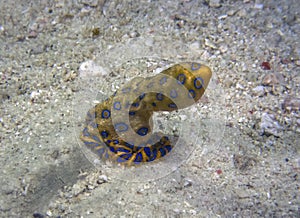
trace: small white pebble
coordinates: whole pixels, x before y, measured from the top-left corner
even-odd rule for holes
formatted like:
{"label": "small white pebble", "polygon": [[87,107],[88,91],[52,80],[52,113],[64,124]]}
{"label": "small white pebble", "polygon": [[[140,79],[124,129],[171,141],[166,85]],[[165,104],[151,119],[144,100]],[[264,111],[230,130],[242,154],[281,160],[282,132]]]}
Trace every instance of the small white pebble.
{"label": "small white pebble", "polygon": [[227,52],[228,48],[227,45],[221,45],[219,48],[220,52],[223,53]]}
{"label": "small white pebble", "polygon": [[47,210],[46,213],[47,216],[52,216],[52,212],[49,210]]}
{"label": "small white pebble", "polygon": [[184,180],[183,185],[184,187],[188,187],[192,186],[193,181],[191,179],[187,178],[185,179]]}
{"label": "small white pebble", "polygon": [[187,115],[183,114],[181,114],[179,115],[180,119],[180,120],[185,121],[187,119]]}
{"label": "small white pebble", "polygon": [[246,88],[244,86],[238,83],[236,85],[237,90],[238,89],[244,90]]}
{"label": "small white pebble", "polygon": [[191,209],[190,211],[189,209],[189,213],[192,215],[196,215],[197,214],[196,210]]}
{"label": "small white pebble", "polygon": [[243,123],[245,119],[244,117],[240,117],[238,120],[239,123]]}
{"label": "small white pebble", "polygon": [[100,66],[96,65],[95,61],[89,60],[82,63],[79,68],[79,73],[80,77],[89,77],[100,76],[104,76],[108,74],[108,73],[105,69]]}
{"label": "small white pebble", "polygon": [[261,9],[259,10],[263,9],[264,5],[263,4],[259,4],[258,3],[254,4],[254,6],[255,9]]}
{"label": "small white pebble", "polygon": [[252,89],[252,90],[256,96],[260,96],[261,97],[265,94],[265,90],[264,86],[260,86],[262,85],[258,86]]}
{"label": "small white pebble", "polygon": [[39,90],[35,91],[32,91],[30,95],[30,97],[33,101],[33,99],[37,99],[41,94],[41,91]]}
{"label": "small white pebble", "polygon": [[194,42],[189,45],[190,49],[195,50],[199,50],[200,46],[200,44],[197,40],[196,42]]}
{"label": "small white pebble", "polygon": [[100,180],[104,182],[107,182],[108,181],[108,177],[107,176],[103,174],[104,175],[100,175],[99,177],[99,181]]}
{"label": "small white pebble", "polygon": [[228,15],[226,14],[222,14],[224,15],[220,15],[218,18],[219,20],[223,20],[223,19],[227,18]]}

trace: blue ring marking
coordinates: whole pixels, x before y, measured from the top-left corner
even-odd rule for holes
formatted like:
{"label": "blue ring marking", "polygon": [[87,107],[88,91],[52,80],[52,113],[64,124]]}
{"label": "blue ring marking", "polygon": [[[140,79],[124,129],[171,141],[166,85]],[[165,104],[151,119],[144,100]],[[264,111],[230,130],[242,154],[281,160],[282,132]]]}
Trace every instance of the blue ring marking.
{"label": "blue ring marking", "polygon": [[139,88],[141,87],[138,87],[134,89],[133,92],[136,93],[140,93],[140,92]]}
{"label": "blue ring marking", "polygon": [[[126,157],[124,158],[123,155],[119,156],[116,161],[117,161],[117,163],[123,163],[126,162],[128,159],[126,159]],[[126,155],[126,154],[125,154]],[[121,157],[122,156],[122,157]]]}
{"label": "blue ring marking", "polygon": [[132,116],[136,115],[135,114],[135,111],[129,111],[129,115]]}
{"label": "blue ring marking", "polygon": [[113,140],[114,145],[115,144],[119,144],[119,141],[117,140]]}
{"label": "blue ring marking", "polygon": [[140,95],[139,98],[141,100],[145,97],[145,93],[144,93]]}
{"label": "blue ring marking", "polygon": [[162,85],[166,83],[167,81],[167,77],[164,77],[160,79],[160,85]]}
{"label": "blue ring marking", "polygon": [[101,114],[101,117],[105,119],[108,119],[109,118],[111,113],[110,112],[108,109],[104,109]]}
{"label": "blue ring marking", "polygon": [[87,113],[87,115],[91,120],[94,119],[95,119],[96,115],[95,113],[97,112],[92,113],[91,114],[89,110]]}
{"label": "blue ring marking", "polygon": [[109,144],[111,143],[111,140],[109,140],[105,141]]}
{"label": "blue ring marking", "polygon": [[134,162],[138,162],[136,163],[142,162],[143,158],[141,152],[138,152],[136,155]]}
{"label": "blue ring marking", "polygon": [[124,123],[118,123],[114,125],[115,130],[118,132],[124,132],[128,130],[128,126]]}
{"label": "blue ring marking", "polygon": [[124,152],[128,153],[131,151],[127,149],[122,147],[119,147],[115,150],[118,152]]}
{"label": "blue ring marking", "polygon": [[156,107],[157,106],[155,102],[152,102],[152,106]]}
{"label": "blue ring marking", "polygon": [[142,128],[138,129],[137,133],[141,136],[143,136],[147,135],[148,131],[148,128],[146,127],[140,127]]}
{"label": "blue ring marking", "polygon": [[85,127],[82,132],[84,136],[89,137],[90,135],[89,131],[88,133],[88,129],[89,128]]}
{"label": "blue ring marking", "polygon": [[129,149],[133,149],[134,147],[134,145],[129,143],[125,142],[125,146],[129,148]]}
{"label": "blue ring marking", "polygon": [[170,92],[170,97],[172,98],[176,98],[178,95],[176,90],[174,89],[173,88]]}
{"label": "blue ring marking", "polygon": [[154,82],[150,82],[147,86],[147,88],[149,88],[153,87]]}
{"label": "blue ring marking", "polygon": [[105,159],[109,159],[109,155],[108,152],[105,152],[104,160]]}
{"label": "blue ring marking", "polygon": [[125,87],[127,88],[123,88],[122,91],[123,93],[127,93],[130,92],[131,88],[129,87]]}
{"label": "blue ring marking", "polygon": [[118,163],[122,163],[129,160],[132,156],[132,154],[123,154],[119,156],[117,160]]}
{"label": "blue ring marking", "polygon": [[169,153],[172,149],[172,146],[171,145],[168,145],[164,146],[165,150],[166,148]]}
{"label": "blue ring marking", "polygon": [[115,152],[115,150],[113,146],[109,146],[109,148],[111,152]]}
{"label": "blue ring marking", "polygon": [[162,157],[166,155],[166,152],[164,148],[159,148],[160,154],[161,152],[161,157]]}
{"label": "blue ring marking", "polygon": [[196,94],[194,90],[190,89],[189,92],[188,97],[191,98],[195,98],[196,96]]}
{"label": "blue ring marking", "polygon": [[201,64],[197,63],[192,63],[191,68],[193,71],[196,70],[198,70],[201,66]]}
{"label": "blue ring marking", "polygon": [[92,146],[94,148],[100,146],[101,146],[101,144],[93,142],[90,142],[84,141],[84,144],[88,147]]}
{"label": "blue ring marking", "polygon": [[93,128],[97,128],[99,126],[93,121],[92,121],[87,125],[89,125]]}
{"label": "blue ring marking", "polygon": [[[123,162],[129,160],[132,156],[131,152],[130,154],[124,154],[120,155],[120,158],[118,158],[118,162]],[[121,157],[123,161],[120,160]]]}
{"label": "blue ring marking", "polygon": [[162,146],[165,144],[165,143],[163,139],[165,138],[161,138],[159,142],[157,143]]}
{"label": "blue ring marking", "polygon": [[138,107],[139,105],[139,103],[137,101],[136,103],[132,103],[133,108],[134,107]]}
{"label": "blue ring marking", "polygon": [[94,150],[101,156],[103,155],[106,149],[105,148],[102,148]]}
{"label": "blue ring marking", "polygon": [[144,151],[148,158],[149,157],[150,159],[151,153],[151,149],[148,147],[144,147]]}
{"label": "blue ring marking", "polygon": [[100,139],[96,136],[92,136],[92,139],[97,142],[100,143],[101,143]]}
{"label": "blue ring marking", "polygon": [[119,102],[115,102],[113,106],[114,109],[116,110],[120,110],[121,108],[121,103]]}
{"label": "blue ring marking", "polygon": [[125,107],[126,109],[130,107],[132,105],[127,101],[125,105]]}
{"label": "blue ring marking", "polygon": [[120,155],[120,157],[126,160],[128,160],[132,157],[132,153],[128,153]]}
{"label": "blue ring marking", "polygon": [[109,135],[109,133],[105,130],[103,131],[101,131],[101,135],[103,138],[107,138]]}
{"label": "blue ring marking", "polygon": [[[198,77],[194,79],[194,87],[197,89],[201,89],[202,88],[204,83],[203,78],[199,77]],[[196,83],[200,82],[200,85]]]}
{"label": "blue ring marking", "polygon": [[157,149],[153,149],[151,155],[150,154],[149,159],[150,161],[154,161],[157,157]]}
{"label": "blue ring marking", "polygon": [[184,84],[186,80],[186,76],[185,75],[181,73],[181,75],[180,73],[177,77],[177,80],[178,84]]}
{"label": "blue ring marking", "polygon": [[167,105],[169,106],[167,107],[172,108],[177,108],[177,105],[175,103],[171,103]]}
{"label": "blue ring marking", "polygon": [[156,95],[156,99],[160,101],[161,101],[165,98],[164,97],[162,93],[157,93]]}

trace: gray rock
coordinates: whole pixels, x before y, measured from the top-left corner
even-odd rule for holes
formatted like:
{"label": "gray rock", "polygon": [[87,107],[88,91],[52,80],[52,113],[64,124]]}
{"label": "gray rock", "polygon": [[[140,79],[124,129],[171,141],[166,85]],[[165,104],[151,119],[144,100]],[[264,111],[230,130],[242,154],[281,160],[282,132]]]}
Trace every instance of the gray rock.
{"label": "gray rock", "polygon": [[263,113],[262,116],[260,126],[260,135],[266,135],[268,136],[273,135],[277,137],[281,136],[280,135],[279,133],[281,132],[283,128],[281,126],[275,119],[275,117],[273,114]]}

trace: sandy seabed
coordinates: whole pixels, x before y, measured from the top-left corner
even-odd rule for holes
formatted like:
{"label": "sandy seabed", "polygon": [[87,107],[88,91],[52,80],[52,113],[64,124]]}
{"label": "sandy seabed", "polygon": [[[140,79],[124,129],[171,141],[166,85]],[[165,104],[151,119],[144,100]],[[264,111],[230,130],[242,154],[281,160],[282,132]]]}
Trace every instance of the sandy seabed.
{"label": "sandy seabed", "polygon": [[[136,1],[75,0],[71,1],[10,1],[0,0],[0,143],[0,161],[1,165],[0,184],[0,217],[229,217],[300,217],[299,175],[300,171],[300,91],[300,10],[298,0],[280,1],[276,0],[264,1],[243,0],[235,1],[220,0]],[[124,168],[99,160],[87,151],[79,138],[87,110],[110,95],[128,81],[138,76],[154,75],[173,63],[195,61],[209,65],[213,72],[213,79],[201,101],[185,110],[169,114],[158,114],[154,122],[161,131],[182,133],[181,145],[187,147],[183,160],[181,150],[153,163],[131,168]]]}

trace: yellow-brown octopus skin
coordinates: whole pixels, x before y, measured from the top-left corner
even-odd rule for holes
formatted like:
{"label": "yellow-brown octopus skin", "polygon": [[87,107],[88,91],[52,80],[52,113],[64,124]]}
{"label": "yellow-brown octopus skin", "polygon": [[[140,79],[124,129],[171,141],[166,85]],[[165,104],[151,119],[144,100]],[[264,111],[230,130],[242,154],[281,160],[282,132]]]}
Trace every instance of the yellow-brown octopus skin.
{"label": "yellow-brown octopus skin", "polygon": [[187,107],[198,101],[204,93],[212,75],[210,68],[201,64],[192,62],[177,64],[169,68],[154,76],[146,78],[138,77],[132,80],[119,90],[112,96],[103,102],[96,105],[88,111],[84,128],[80,137],[84,144],[103,159],[108,159],[128,165],[137,164],[143,162],[150,162],[158,159],[169,153],[173,147],[168,137],[160,133],[152,133],[152,121],[151,117],[153,112],[162,111],[172,111]]}

